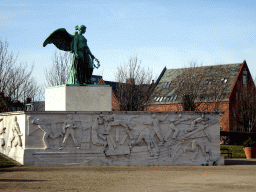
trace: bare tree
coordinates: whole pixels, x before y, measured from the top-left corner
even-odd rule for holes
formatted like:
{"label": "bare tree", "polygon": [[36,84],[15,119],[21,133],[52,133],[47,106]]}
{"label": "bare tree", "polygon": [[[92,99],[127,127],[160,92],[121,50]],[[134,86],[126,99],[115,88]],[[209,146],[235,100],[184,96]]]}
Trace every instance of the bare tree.
{"label": "bare tree", "polygon": [[203,71],[203,68],[198,66],[196,62],[192,62],[191,61],[189,69],[185,67],[182,71],[181,74],[177,76],[178,83],[177,84],[178,88],[177,89],[177,94],[180,95],[180,100],[182,101],[184,108],[184,110],[189,111],[194,111],[198,109],[201,104],[203,100],[203,99],[202,95],[200,98],[200,93],[202,92],[204,85],[204,83],[200,77]]}
{"label": "bare tree", "polygon": [[233,113],[234,119],[237,129],[237,131],[254,132],[256,131],[256,90],[255,85],[252,81],[250,83],[249,80],[247,85],[239,84],[241,92],[236,96],[238,96],[238,100],[236,102],[234,107],[233,108]]}
{"label": "bare tree", "polygon": [[[223,100],[225,92],[229,84],[228,80],[225,75],[227,75],[227,69],[222,65],[217,65],[212,67],[205,67],[201,65],[199,68],[196,62],[191,62],[189,68],[184,68],[181,72],[181,74],[177,76],[178,81],[177,86],[177,93],[181,96],[180,99],[182,102],[185,110],[189,111],[193,111],[198,110],[202,108],[208,110],[211,105],[211,110],[215,110],[219,109],[221,101]],[[202,104],[203,103],[206,105],[202,106]]]}
{"label": "bare tree", "polygon": [[[36,94],[36,90],[38,87],[36,82],[31,75],[33,70],[33,64],[29,70],[26,63],[25,64],[21,63],[17,64],[17,55],[15,55],[11,52],[8,51],[8,44],[6,41],[4,42],[0,40],[0,83],[1,103],[1,108],[4,108],[3,107],[7,109],[10,107],[11,101],[15,100],[19,100],[24,101],[24,98],[28,96],[32,96]],[[5,98],[10,98],[8,99],[3,99]]]}
{"label": "bare tree", "polygon": [[59,51],[55,51],[52,61],[52,65],[50,69],[45,69],[45,77],[47,82],[47,86],[55,86],[59,85],[66,84],[68,79],[69,73],[69,67],[72,60],[72,54],[68,52],[61,53],[63,52]]}
{"label": "bare tree", "polygon": [[141,61],[138,60],[137,56],[134,56],[129,58],[128,62],[118,67],[116,75],[116,80],[118,83],[118,90],[116,95],[120,105],[119,110],[122,111],[143,111],[146,107],[148,102],[147,102],[150,92],[152,77],[152,70],[141,67]]}

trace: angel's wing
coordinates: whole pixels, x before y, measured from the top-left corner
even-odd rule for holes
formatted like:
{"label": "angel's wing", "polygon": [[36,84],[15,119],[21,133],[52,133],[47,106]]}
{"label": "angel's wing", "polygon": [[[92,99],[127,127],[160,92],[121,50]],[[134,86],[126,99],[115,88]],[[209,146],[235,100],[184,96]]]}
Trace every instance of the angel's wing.
{"label": "angel's wing", "polygon": [[58,49],[65,51],[71,51],[71,44],[74,37],[73,33],[72,35],[67,32],[65,28],[59,28],[50,34],[45,41],[44,40],[43,47],[44,47],[49,44],[53,43]]}

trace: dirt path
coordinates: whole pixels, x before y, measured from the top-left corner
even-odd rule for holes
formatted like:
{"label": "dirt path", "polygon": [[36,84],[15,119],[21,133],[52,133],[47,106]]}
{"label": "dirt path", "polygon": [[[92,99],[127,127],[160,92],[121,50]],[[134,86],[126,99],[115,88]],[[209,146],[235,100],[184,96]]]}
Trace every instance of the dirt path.
{"label": "dirt path", "polygon": [[[151,192],[160,191],[168,192],[169,191],[203,191],[234,192],[238,191],[242,192],[247,191],[256,191],[256,161],[236,160],[226,160],[226,166],[203,167],[204,166],[177,166],[169,167],[165,166],[145,167],[22,167],[0,168],[0,191],[104,191],[115,192],[124,191],[128,192],[143,191]],[[247,161],[247,165],[242,165],[246,163]]]}

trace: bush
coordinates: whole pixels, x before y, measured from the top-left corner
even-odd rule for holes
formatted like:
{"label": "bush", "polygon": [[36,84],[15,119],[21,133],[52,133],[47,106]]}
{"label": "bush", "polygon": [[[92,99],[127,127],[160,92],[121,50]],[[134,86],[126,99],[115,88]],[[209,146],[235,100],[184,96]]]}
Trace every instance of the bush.
{"label": "bush", "polygon": [[254,141],[250,138],[248,139],[247,140],[243,142],[244,147],[256,147],[256,142]]}

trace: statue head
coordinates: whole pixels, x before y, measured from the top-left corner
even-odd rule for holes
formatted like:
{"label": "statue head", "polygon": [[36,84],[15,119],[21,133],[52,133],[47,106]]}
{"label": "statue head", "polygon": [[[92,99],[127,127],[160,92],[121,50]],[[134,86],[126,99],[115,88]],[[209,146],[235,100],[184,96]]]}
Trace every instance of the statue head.
{"label": "statue head", "polygon": [[77,30],[81,31],[83,34],[86,30],[86,27],[83,25],[79,25],[81,26],[76,25],[75,28]]}

